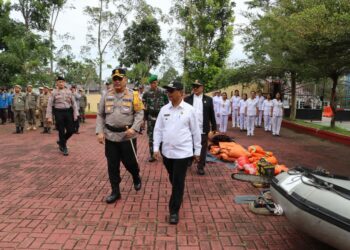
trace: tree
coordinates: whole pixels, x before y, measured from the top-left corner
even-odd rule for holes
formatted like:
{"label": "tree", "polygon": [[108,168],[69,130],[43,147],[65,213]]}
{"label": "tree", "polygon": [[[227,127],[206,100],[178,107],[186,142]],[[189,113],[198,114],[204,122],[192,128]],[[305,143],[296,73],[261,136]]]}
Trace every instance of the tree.
{"label": "tree", "polygon": [[124,31],[124,36],[123,40],[124,44],[124,48],[119,58],[120,64],[129,67],[134,64],[143,63],[147,65],[148,71],[153,67],[159,64],[159,58],[163,53],[166,46],[165,42],[161,38],[160,33],[161,31],[157,21],[153,16],[145,16],[139,23],[133,22],[131,26]]}
{"label": "tree", "polygon": [[173,67],[169,67],[167,71],[166,70],[164,74],[163,75],[163,76],[160,81],[160,85],[163,86],[167,85],[168,84],[172,81],[177,79],[179,76],[179,74],[177,70]]}
{"label": "tree", "polygon": [[[99,6],[97,7],[93,7],[89,6],[85,8],[84,13],[90,17],[88,29],[87,41],[89,46],[97,47],[98,54],[97,59],[99,70],[99,83],[102,84],[102,69],[104,62],[104,56],[108,48],[116,48],[117,45],[120,44],[119,32],[122,25],[126,23],[128,14],[130,13],[133,7],[133,0],[98,0]],[[116,8],[113,12],[110,8],[112,3]]]}
{"label": "tree", "polygon": [[149,74],[149,69],[148,65],[144,62],[139,62],[141,63],[134,64],[132,69],[128,71],[127,70],[127,75],[130,80],[135,82],[137,81],[143,84],[147,83],[147,78]]}
{"label": "tree", "polygon": [[171,11],[172,15],[180,22],[181,26],[177,33],[182,37],[184,74],[184,82],[188,84],[196,79],[199,79],[206,82],[206,89],[209,90],[215,88],[216,83],[212,82],[216,75],[219,74],[221,70],[225,65],[227,59],[232,48],[234,12],[233,10],[235,3],[229,0],[214,1],[190,0],[177,0],[174,5]]}

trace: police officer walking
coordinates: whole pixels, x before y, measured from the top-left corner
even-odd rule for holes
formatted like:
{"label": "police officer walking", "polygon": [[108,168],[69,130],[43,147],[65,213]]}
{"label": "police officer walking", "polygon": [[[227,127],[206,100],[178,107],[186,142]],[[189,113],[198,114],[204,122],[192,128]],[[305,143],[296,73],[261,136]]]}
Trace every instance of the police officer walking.
{"label": "police officer walking", "polygon": [[144,120],[147,121],[147,132],[149,140],[149,145],[150,155],[149,162],[154,162],[155,160],[153,153],[153,132],[157,117],[159,112],[161,108],[169,102],[167,97],[165,91],[158,87],[158,82],[157,75],[151,75],[148,80],[150,87],[148,91],[143,94],[143,102],[145,106],[145,113]]}
{"label": "police officer walking", "polygon": [[43,129],[44,127],[42,134],[46,133],[50,134],[51,132],[51,125],[47,122],[46,115],[47,108],[49,99],[50,97],[49,88],[46,86],[44,86],[43,89],[43,93],[39,96],[38,101],[38,109],[39,107],[41,117],[40,118],[43,122]]}
{"label": "police officer walking", "polygon": [[28,85],[27,88],[26,99],[26,103],[27,111],[26,109],[27,115],[27,121],[29,126],[28,126],[27,130],[36,130],[36,119],[37,101],[38,96],[36,93],[32,92],[32,85]]}
{"label": "police officer walking", "polygon": [[112,75],[113,87],[104,93],[101,98],[97,115],[96,128],[96,133],[98,142],[105,145],[105,155],[107,160],[109,180],[111,185],[112,191],[110,195],[106,197],[106,203],[113,203],[121,198],[120,188],[119,186],[121,181],[120,172],[120,162],[122,162],[126,169],[132,175],[135,191],[141,190],[141,179],[139,173],[140,172],[136,153],[136,132],[140,131],[140,128],[143,121],[144,109],[142,102],[137,91],[133,91],[126,88],[127,80],[125,69],[117,68],[112,71]]}
{"label": "police officer walking", "polygon": [[169,210],[170,214],[169,221],[170,224],[177,224],[179,220],[179,212],[182,202],[184,193],[186,172],[187,172],[188,162],[192,160],[193,154],[195,157],[195,161],[199,162],[201,147],[201,134],[196,117],[195,109],[189,104],[183,101],[183,85],[179,82],[174,82],[166,86],[170,103],[162,107],[158,116],[154,130],[154,155],[156,159],[160,159],[160,144],[162,143],[161,151],[163,158],[163,162],[168,173],[170,182],[172,185],[172,193],[169,202]]}
{"label": "police officer walking", "polygon": [[59,140],[57,143],[61,152],[66,156],[68,155],[67,142],[69,138],[73,135],[74,131],[74,121],[78,119],[78,109],[76,104],[75,99],[71,91],[65,88],[65,79],[62,77],[58,77],[56,81],[57,89],[53,90],[48,102],[46,118],[49,124],[52,124],[53,108],[57,129],[59,133]]}
{"label": "police officer walking", "polygon": [[25,124],[25,120],[26,116],[25,112],[26,108],[26,98],[25,94],[21,92],[22,87],[19,85],[15,85],[15,89],[14,87],[15,93],[13,99],[12,106],[12,110],[14,114],[14,119],[16,127],[16,134],[23,133],[23,131]]}

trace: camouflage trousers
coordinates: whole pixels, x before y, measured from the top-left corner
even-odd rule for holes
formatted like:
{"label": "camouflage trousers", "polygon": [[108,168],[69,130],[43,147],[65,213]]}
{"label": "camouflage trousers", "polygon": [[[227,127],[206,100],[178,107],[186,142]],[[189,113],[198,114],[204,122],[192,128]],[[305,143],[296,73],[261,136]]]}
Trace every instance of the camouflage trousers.
{"label": "camouflage trousers", "polygon": [[153,157],[153,133],[156,121],[151,118],[147,120],[147,133],[149,140],[149,146],[150,156]]}
{"label": "camouflage trousers", "polygon": [[27,112],[27,121],[30,126],[36,126],[36,118],[35,109],[28,109]]}
{"label": "camouflage trousers", "polygon": [[14,119],[16,127],[24,127],[25,125],[26,116],[25,111],[14,111]]}

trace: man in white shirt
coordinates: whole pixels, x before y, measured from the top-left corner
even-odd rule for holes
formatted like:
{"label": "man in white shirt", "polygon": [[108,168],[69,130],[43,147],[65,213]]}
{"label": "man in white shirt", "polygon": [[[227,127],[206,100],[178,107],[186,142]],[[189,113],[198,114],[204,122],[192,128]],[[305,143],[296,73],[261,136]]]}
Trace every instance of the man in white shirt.
{"label": "man in white shirt", "polygon": [[232,109],[232,128],[239,127],[239,103],[241,99],[239,95],[239,91],[237,90],[234,91],[234,95],[231,99]]}
{"label": "man in white shirt", "polygon": [[262,97],[262,93],[260,89],[257,93],[256,99],[258,102],[258,112],[255,123],[256,127],[260,128],[261,126],[262,128],[263,109],[263,103],[265,99],[263,95]]}
{"label": "man in white shirt", "polygon": [[172,186],[172,192],[169,203],[169,209],[170,215],[169,224],[177,224],[179,220],[179,210],[182,203],[185,185],[185,180],[188,163],[194,157],[196,162],[199,162],[201,147],[201,135],[198,123],[196,117],[196,113],[194,108],[183,100],[183,85],[179,82],[173,82],[163,88],[167,90],[170,103],[162,107],[156,121],[156,124],[154,130],[154,157],[159,160],[160,158],[160,146],[162,143],[161,150],[163,161],[169,175],[169,179]]}
{"label": "man in white shirt", "polygon": [[215,94],[213,98],[213,103],[215,116],[217,127],[221,126],[220,125],[220,116],[219,111],[220,103],[222,99],[221,97],[221,93],[222,92],[219,91],[215,92]]}
{"label": "man in white shirt", "polygon": [[258,102],[256,98],[256,92],[254,91],[251,92],[251,96],[247,101],[246,109],[247,125],[247,136],[254,136],[254,125],[256,117],[259,111],[258,108]]}

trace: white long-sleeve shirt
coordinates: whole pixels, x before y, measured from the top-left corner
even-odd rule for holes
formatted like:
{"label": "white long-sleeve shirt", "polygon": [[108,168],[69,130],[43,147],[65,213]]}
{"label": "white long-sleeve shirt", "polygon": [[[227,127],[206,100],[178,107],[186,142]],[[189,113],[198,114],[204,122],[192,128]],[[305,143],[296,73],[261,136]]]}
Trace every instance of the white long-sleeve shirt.
{"label": "white long-sleeve shirt", "polygon": [[159,152],[160,145],[162,142],[162,154],[166,157],[172,159],[181,159],[190,157],[194,155],[199,156],[201,149],[201,134],[196,117],[194,108],[183,101],[176,107],[174,107],[171,102],[162,107],[156,121],[153,138],[154,142],[154,152]]}
{"label": "white long-sleeve shirt", "polygon": [[223,99],[220,101],[219,108],[219,114],[222,115],[227,115],[231,114],[231,103],[228,99],[224,100]]}
{"label": "white long-sleeve shirt", "polygon": [[222,99],[222,97],[220,96],[214,96],[213,99],[213,104],[215,113],[218,113],[219,111],[219,106]]}
{"label": "white long-sleeve shirt", "polygon": [[241,114],[245,114],[246,106],[247,102],[245,101],[247,100],[241,99],[239,103],[239,113]]}
{"label": "white long-sleeve shirt", "polygon": [[258,102],[258,109],[262,111],[263,109],[263,103],[265,99],[263,96],[258,97],[260,96],[255,97],[257,98]]}
{"label": "white long-sleeve shirt", "polygon": [[271,116],[271,112],[272,104],[273,106],[272,100],[266,100],[268,99],[264,100],[263,105],[263,111],[264,115],[266,115]]}
{"label": "white long-sleeve shirt", "polygon": [[247,108],[247,116],[255,116],[257,115],[258,101],[255,97],[255,99],[248,98],[250,99],[247,99],[247,104],[246,102]]}
{"label": "white long-sleeve shirt", "polygon": [[193,96],[193,106],[195,110],[196,116],[200,130],[201,133],[203,133],[203,94],[202,94],[198,96],[195,93]]}
{"label": "white long-sleeve shirt", "polygon": [[272,109],[273,107],[272,115],[275,116],[283,116],[283,104],[281,100],[273,99],[272,104],[273,102]]}
{"label": "white long-sleeve shirt", "polygon": [[241,99],[241,97],[239,96],[234,96],[231,98],[232,110],[237,110],[239,107],[239,103]]}

